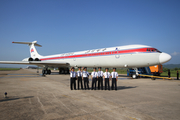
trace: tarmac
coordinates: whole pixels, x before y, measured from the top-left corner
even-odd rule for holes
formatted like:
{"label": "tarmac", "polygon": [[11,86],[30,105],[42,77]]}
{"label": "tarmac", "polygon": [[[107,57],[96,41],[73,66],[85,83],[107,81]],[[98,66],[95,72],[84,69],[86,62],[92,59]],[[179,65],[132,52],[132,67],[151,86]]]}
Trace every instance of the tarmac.
{"label": "tarmac", "polygon": [[[5,120],[73,120],[176,120],[180,119],[180,81],[176,80],[164,80],[160,79],[152,80],[150,78],[132,79],[125,76],[120,76],[117,82],[118,87],[118,91],[112,90],[70,90],[70,84],[69,75],[59,75],[55,72],[51,75],[46,75],[46,77],[42,77],[39,73],[37,75],[36,70],[28,69],[22,69],[17,71],[0,71],[0,119]],[[4,93],[7,92],[7,98],[4,98]],[[91,87],[91,80],[89,84]]]}

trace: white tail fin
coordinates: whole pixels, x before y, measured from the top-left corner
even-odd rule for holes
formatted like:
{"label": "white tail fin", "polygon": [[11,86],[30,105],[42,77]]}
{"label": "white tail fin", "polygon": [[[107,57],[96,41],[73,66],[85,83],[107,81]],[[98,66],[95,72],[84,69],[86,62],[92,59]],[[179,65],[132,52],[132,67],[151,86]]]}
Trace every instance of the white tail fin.
{"label": "white tail fin", "polygon": [[34,42],[13,42],[11,43],[24,44],[28,44],[30,48],[30,54],[32,59],[33,57],[33,59],[42,57],[43,56],[39,55],[35,47],[36,46],[43,47],[41,45],[37,44],[37,41],[32,41]]}

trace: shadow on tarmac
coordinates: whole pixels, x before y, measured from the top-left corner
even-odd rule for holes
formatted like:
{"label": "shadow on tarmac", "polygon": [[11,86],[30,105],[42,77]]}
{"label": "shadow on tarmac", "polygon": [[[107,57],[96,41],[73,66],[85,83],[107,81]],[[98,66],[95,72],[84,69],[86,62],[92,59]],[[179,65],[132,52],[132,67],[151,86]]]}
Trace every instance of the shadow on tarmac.
{"label": "shadow on tarmac", "polygon": [[13,97],[15,98],[11,97],[7,97],[2,100],[0,100],[0,102],[8,101],[21,99],[32,98],[35,96],[28,96],[26,97]]}
{"label": "shadow on tarmac", "polygon": [[117,90],[121,90],[126,89],[136,88],[138,86],[117,86]]}

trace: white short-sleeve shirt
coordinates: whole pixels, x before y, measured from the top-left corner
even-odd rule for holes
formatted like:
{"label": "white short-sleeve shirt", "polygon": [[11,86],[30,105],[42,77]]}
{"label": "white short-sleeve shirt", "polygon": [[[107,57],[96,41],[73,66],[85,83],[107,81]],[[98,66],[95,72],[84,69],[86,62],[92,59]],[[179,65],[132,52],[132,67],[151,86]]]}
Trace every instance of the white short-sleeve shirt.
{"label": "white short-sleeve shirt", "polygon": [[111,74],[112,78],[116,78],[118,75],[118,73],[116,72],[112,72]]}
{"label": "white short-sleeve shirt", "polygon": [[76,77],[77,73],[74,71],[75,72],[71,71],[70,73],[70,77]]}
{"label": "white short-sleeve shirt", "polygon": [[83,77],[88,77],[89,75],[90,74],[86,71],[83,71]]}
{"label": "white short-sleeve shirt", "polygon": [[93,71],[91,74],[92,77],[95,78],[98,76],[98,73]]}
{"label": "white short-sleeve shirt", "polygon": [[108,72],[104,72],[104,74],[102,74],[106,77],[104,78],[108,78],[112,75]]}
{"label": "white short-sleeve shirt", "polygon": [[98,77],[103,77],[103,71],[98,71]]}
{"label": "white short-sleeve shirt", "polygon": [[78,77],[82,77],[82,72],[81,71],[77,71],[77,75]]}

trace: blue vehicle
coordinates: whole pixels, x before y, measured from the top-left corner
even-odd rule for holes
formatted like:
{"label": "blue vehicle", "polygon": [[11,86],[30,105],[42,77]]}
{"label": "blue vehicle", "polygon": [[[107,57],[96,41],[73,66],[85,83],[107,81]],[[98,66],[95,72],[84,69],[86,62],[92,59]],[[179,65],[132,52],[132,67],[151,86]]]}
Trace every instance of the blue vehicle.
{"label": "blue vehicle", "polygon": [[127,76],[132,77],[134,79],[138,78],[138,74],[151,75],[152,75],[151,72],[150,68],[148,67],[143,67],[135,69],[131,68],[127,70]]}

